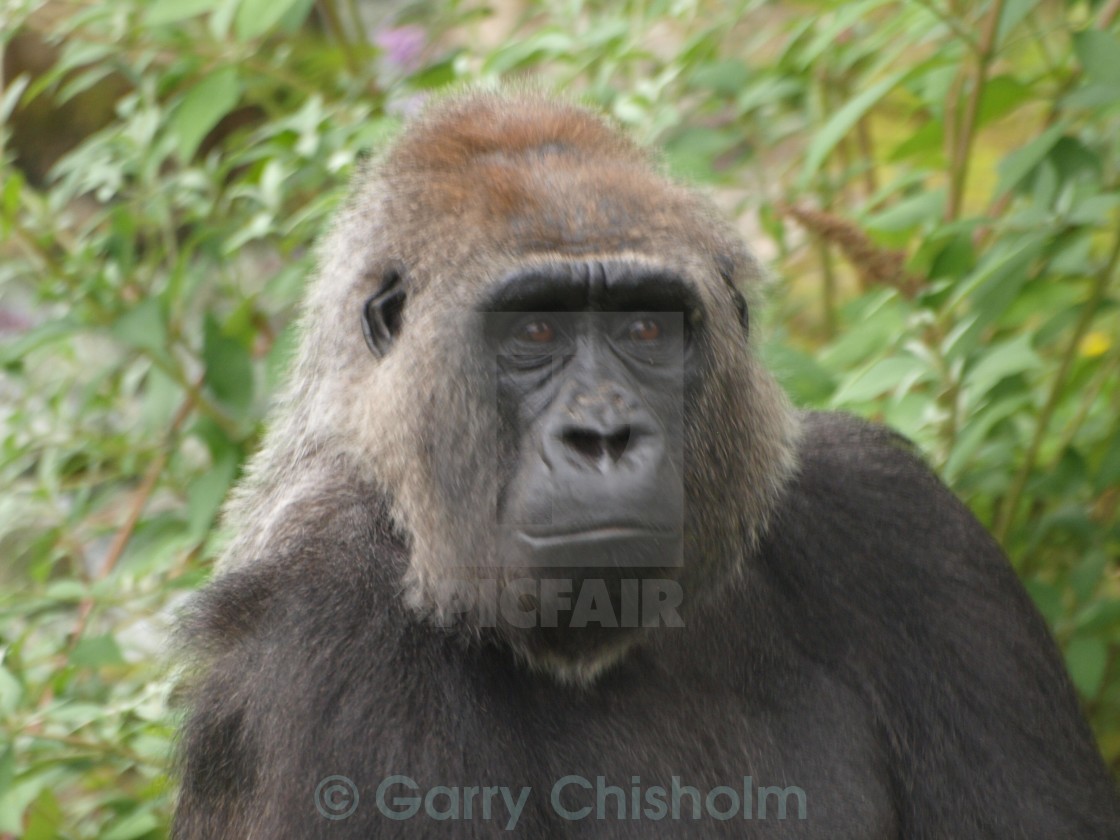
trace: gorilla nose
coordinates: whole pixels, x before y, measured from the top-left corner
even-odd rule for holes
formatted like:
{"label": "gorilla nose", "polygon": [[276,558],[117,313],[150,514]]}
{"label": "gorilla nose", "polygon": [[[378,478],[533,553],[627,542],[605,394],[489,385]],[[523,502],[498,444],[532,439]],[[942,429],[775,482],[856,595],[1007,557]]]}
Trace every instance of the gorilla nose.
{"label": "gorilla nose", "polygon": [[560,435],[561,440],[566,448],[592,464],[604,466],[620,462],[629,445],[632,434],[632,427],[627,424],[617,426],[607,430],[573,426],[563,428]]}

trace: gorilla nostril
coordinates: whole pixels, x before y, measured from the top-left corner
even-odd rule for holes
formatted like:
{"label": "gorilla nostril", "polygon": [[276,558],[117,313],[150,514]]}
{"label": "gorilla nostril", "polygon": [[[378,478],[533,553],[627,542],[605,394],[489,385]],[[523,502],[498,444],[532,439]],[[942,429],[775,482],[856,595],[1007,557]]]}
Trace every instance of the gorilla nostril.
{"label": "gorilla nostril", "polygon": [[629,444],[631,436],[631,426],[625,426],[606,434],[590,429],[569,427],[562,432],[561,439],[566,446],[587,460],[597,463],[606,459],[616,463],[622,458]]}
{"label": "gorilla nostril", "polygon": [[598,461],[604,451],[602,435],[590,430],[577,428],[568,428],[563,431],[562,440],[567,447],[589,460]]}
{"label": "gorilla nostril", "polygon": [[620,461],[626,450],[629,444],[631,433],[630,426],[626,426],[605,438],[605,442],[606,450],[612,461],[616,462]]}

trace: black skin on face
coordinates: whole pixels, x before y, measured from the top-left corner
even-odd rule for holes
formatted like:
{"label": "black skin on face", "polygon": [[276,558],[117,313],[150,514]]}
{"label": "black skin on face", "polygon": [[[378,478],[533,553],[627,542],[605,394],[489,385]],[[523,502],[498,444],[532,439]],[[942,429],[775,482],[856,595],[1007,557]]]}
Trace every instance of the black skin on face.
{"label": "black skin on face", "polygon": [[539,654],[546,649],[567,656],[612,644],[637,626],[589,627],[579,621],[579,596],[599,585],[615,617],[625,614],[626,586],[653,579],[671,595],[683,557],[683,407],[688,379],[696,377],[705,339],[701,304],[692,286],[672,273],[619,262],[571,262],[516,272],[500,281],[482,301],[483,337],[496,369],[496,400],[518,449],[499,511],[499,563],[539,582],[563,581],[563,594],[548,595],[549,585],[535,588],[543,612],[555,616],[555,627],[529,628],[524,641]]}
{"label": "black skin on face", "polygon": [[683,503],[681,481],[685,382],[694,372],[701,341],[699,301],[682,279],[618,264],[576,263],[515,275],[499,283],[483,305],[486,339],[496,360],[499,410],[513,421],[513,437],[520,442],[520,462],[500,515],[515,555],[504,562],[535,566],[577,566],[592,562],[609,546],[612,559],[597,566],[679,566]]}

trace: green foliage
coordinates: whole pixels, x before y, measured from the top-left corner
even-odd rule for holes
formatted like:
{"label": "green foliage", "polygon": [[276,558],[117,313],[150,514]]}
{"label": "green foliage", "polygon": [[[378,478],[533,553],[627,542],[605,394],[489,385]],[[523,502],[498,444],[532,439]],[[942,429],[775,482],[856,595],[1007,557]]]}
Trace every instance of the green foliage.
{"label": "green foliage", "polygon": [[[1057,636],[1108,759],[1120,770],[1120,269],[1120,36],[1115,3],[1002,0],[975,3],[804,0],[798,4],[683,2],[530,4],[512,32],[495,37],[480,10],[459,1],[429,7],[418,57],[403,26],[368,37],[355,24],[353,4],[299,0],[110,0],[69,5],[42,32],[59,51],[46,73],[11,77],[0,97],[0,418],[0,836],[131,838],[164,837],[171,803],[167,770],[174,720],[159,644],[176,604],[201,583],[217,550],[216,511],[254,443],[292,341],[291,318],[315,241],[360,155],[376,151],[419,96],[451,84],[535,75],[545,87],[576,92],[663,149],[669,170],[707,183],[718,203],[741,212],[749,236],[775,268],[764,352],[798,403],[850,410],[888,422],[907,434],[1002,541]],[[17,167],[17,128],[39,106],[60,108],[108,96],[111,117],[82,135],[39,184]],[[44,26],[28,1],[0,9],[0,44]]]}

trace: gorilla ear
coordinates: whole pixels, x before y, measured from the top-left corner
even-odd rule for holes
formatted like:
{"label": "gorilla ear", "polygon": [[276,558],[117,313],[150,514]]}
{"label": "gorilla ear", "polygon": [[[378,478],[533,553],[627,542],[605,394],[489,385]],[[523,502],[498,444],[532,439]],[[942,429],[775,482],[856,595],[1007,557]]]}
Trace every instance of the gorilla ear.
{"label": "gorilla ear", "polygon": [[403,308],[407,296],[401,274],[398,270],[390,270],[385,274],[380,289],[363,304],[362,313],[362,326],[366,343],[375,356],[382,357],[387,354],[401,327]]}
{"label": "gorilla ear", "polygon": [[737,311],[739,320],[745,332],[749,332],[749,309],[744,296],[735,285],[734,280],[735,269],[733,258],[726,256],[718,256],[717,260],[720,275],[730,292],[733,303]]}
{"label": "gorilla ear", "polygon": [[733,303],[737,311],[739,320],[745,332],[749,332],[749,313],[747,304],[745,299],[741,292],[736,288],[732,286],[730,288]]}

